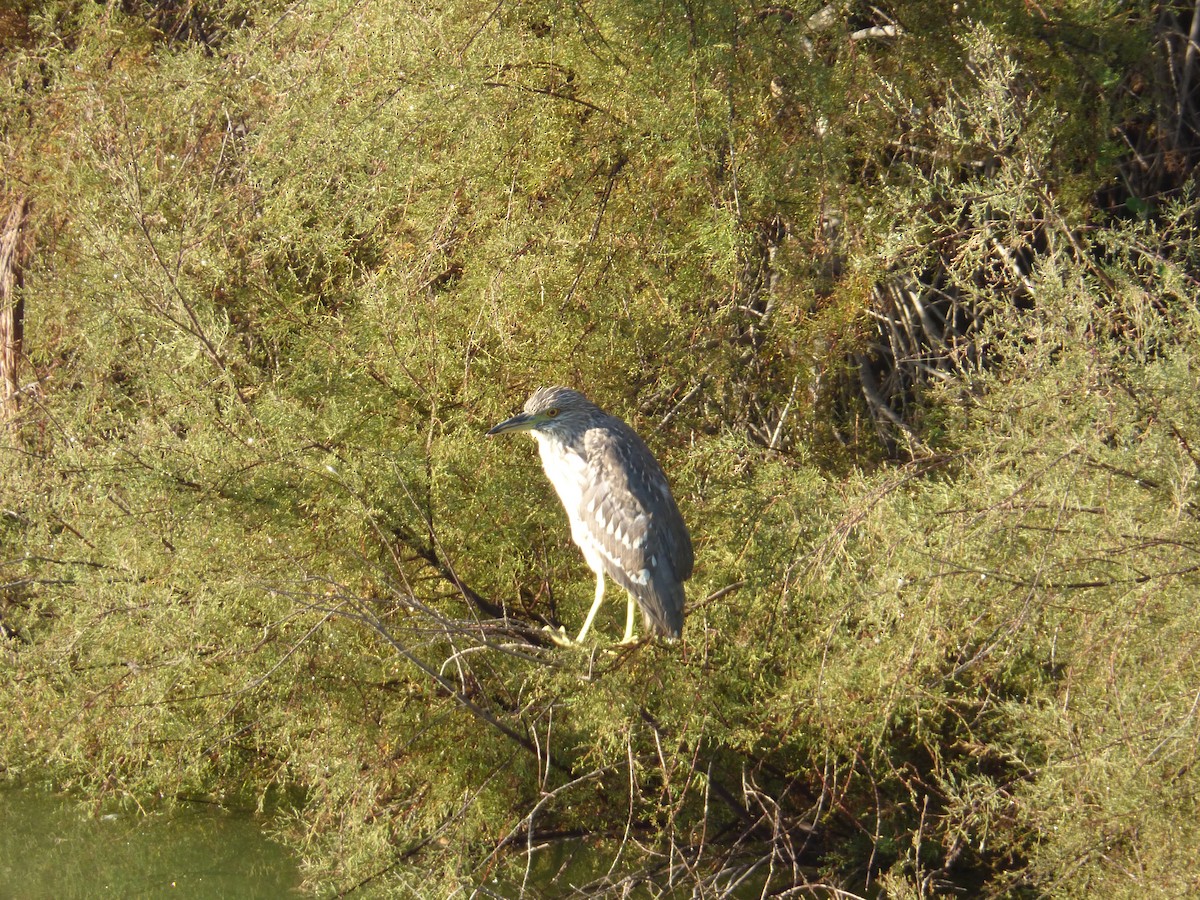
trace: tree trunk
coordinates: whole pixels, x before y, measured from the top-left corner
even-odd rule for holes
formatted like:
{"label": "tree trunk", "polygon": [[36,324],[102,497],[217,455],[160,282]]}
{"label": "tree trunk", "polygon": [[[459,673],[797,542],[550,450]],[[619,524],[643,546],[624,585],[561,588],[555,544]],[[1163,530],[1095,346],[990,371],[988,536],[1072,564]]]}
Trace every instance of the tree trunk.
{"label": "tree trunk", "polygon": [[0,417],[7,419],[15,416],[19,406],[19,385],[18,372],[23,334],[23,300],[20,291],[23,281],[23,269],[29,252],[24,232],[30,203],[24,198],[17,198],[5,218],[0,236]]}

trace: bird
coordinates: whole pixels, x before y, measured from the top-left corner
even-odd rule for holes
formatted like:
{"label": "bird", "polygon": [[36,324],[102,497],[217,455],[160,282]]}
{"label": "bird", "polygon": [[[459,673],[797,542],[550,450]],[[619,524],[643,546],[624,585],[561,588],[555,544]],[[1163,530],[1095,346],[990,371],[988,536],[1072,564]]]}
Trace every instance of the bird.
{"label": "bird", "polygon": [[691,537],[661,467],[641,437],[623,420],[604,411],[581,393],[566,386],[540,387],[529,398],[522,412],[490,428],[488,436],[527,431],[537,442],[543,468],[570,519],[571,535],[597,579],[594,602],[574,643],[584,642],[602,602],[606,575],[628,593],[624,645],[634,642],[634,605],[640,606],[646,631],[674,639],[681,636],[684,618],[684,582],[692,576],[694,558]]}

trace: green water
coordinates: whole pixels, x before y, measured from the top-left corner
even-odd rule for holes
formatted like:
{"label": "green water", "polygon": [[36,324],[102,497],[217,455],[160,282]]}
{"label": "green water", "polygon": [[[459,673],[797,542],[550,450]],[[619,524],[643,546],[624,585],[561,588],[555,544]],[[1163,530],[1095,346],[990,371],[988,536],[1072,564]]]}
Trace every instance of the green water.
{"label": "green water", "polygon": [[195,803],[146,817],[136,812],[103,809],[98,815],[73,801],[42,792],[0,788],[0,900],[68,900],[72,898],[274,898],[299,897],[300,876],[296,863],[280,846],[267,839],[255,818]]}

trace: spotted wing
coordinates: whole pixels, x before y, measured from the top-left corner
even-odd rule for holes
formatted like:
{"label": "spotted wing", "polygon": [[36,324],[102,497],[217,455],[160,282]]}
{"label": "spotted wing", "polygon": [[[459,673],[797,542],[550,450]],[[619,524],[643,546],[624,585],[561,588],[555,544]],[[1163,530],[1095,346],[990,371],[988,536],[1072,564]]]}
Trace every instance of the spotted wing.
{"label": "spotted wing", "polygon": [[664,473],[642,440],[620,420],[613,420],[607,426],[588,429],[583,442],[588,475],[581,500],[580,520],[587,525],[594,546],[602,557],[607,574],[637,599],[649,627],[675,637],[682,629],[684,592],[681,584],[692,574],[693,556],[690,536],[669,489]]}

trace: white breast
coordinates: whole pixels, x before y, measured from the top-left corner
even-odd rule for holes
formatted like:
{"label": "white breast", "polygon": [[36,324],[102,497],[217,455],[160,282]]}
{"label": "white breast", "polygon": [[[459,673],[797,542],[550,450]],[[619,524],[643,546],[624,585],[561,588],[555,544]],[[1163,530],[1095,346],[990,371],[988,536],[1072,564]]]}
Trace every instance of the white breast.
{"label": "white breast", "polygon": [[532,434],[538,442],[540,456],[545,474],[552,484],[569,515],[574,518],[582,503],[582,492],[586,476],[586,465],[584,459],[576,453],[562,449],[562,445],[555,444],[545,438],[536,430]]}
{"label": "white breast", "polygon": [[598,574],[603,572],[603,562],[588,529],[580,518],[583,502],[583,490],[587,476],[587,466],[582,456],[547,440],[536,430],[531,435],[538,441],[539,452],[545,473],[559,497],[570,521],[573,540],[581,549],[590,568]]}

